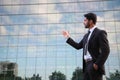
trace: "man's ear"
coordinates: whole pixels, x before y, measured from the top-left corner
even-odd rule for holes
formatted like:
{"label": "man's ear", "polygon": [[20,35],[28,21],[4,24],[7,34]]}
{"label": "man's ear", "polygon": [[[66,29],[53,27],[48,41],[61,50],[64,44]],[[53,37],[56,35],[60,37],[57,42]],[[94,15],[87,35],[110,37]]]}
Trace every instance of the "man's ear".
{"label": "man's ear", "polygon": [[89,24],[93,24],[93,21],[92,20],[88,21],[91,23]]}

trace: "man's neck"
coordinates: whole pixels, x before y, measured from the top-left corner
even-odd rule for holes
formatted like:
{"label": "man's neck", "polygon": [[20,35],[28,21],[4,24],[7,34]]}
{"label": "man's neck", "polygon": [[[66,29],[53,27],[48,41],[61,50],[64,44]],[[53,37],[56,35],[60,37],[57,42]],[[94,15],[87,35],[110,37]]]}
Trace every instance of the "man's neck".
{"label": "man's neck", "polygon": [[89,29],[93,28],[95,25],[93,24],[94,25],[90,25]]}

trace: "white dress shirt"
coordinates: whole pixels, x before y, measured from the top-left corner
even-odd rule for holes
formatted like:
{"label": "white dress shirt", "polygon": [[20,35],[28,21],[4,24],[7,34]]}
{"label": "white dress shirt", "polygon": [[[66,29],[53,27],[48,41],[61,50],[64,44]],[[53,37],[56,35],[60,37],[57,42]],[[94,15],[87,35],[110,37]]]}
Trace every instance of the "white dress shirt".
{"label": "white dress shirt", "polygon": [[[84,59],[87,60],[88,59],[92,59],[92,58],[88,50],[87,51],[86,55],[84,55]],[[95,25],[94,28],[93,26],[90,30],[89,28],[90,33],[88,37],[88,41],[89,40],[93,32],[96,27]],[[88,46],[89,46],[89,45],[88,44]]]}

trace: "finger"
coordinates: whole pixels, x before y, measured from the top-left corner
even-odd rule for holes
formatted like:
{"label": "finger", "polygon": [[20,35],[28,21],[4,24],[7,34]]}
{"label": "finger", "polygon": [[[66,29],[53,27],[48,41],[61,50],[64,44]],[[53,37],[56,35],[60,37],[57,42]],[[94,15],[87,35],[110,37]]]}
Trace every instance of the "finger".
{"label": "finger", "polygon": [[65,35],[68,33],[65,31],[61,32]]}

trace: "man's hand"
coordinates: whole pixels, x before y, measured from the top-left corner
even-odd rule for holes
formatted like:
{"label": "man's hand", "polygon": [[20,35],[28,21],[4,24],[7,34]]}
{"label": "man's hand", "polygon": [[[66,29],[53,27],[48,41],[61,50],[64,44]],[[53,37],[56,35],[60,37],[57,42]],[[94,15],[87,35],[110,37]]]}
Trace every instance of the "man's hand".
{"label": "man's hand", "polygon": [[93,63],[93,68],[96,70],[98,70],[98,65],[94,64]]}
{"label": "man's hand", "polygon": [[65,38],[69,38],[70,36],[68,31],[62,31],[62,33]]}

